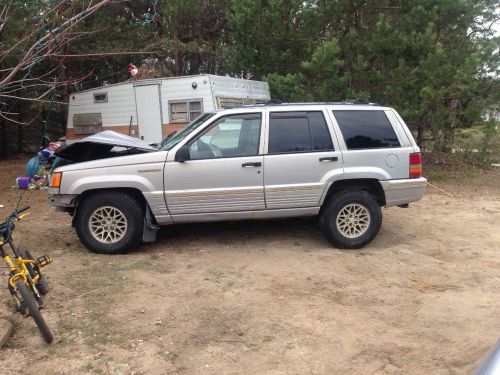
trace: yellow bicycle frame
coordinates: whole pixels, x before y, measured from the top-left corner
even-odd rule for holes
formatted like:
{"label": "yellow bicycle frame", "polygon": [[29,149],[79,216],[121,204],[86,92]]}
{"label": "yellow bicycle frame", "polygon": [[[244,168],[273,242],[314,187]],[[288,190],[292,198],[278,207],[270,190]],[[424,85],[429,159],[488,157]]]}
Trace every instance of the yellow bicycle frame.
{"label": "yellow bicycle frame", "polygon": [[[27,275],[29,275],[29,272],[25,264],[33,264],[36,262],[33,260],[26,260],[21,257],[17,257],[13,262],[7,254],[2,259],[7,266],[8,270],[12,272],[17,272],[10,277],[8,282],[11,287],[15,289],[15,282],[20,279],[23,279],[24,283],[28,285]],[[39,272],[35,277],[31,278],[35,285],[40,277]]]}
{"label": "yellow bicycle frame", "polygon": [[[31,279],[32,283],[36,284],[41,277],[39,272],[32,278],[26,265],[29,264],[35,264],[36,269],[38,267],[35,260],[28,259],[24,259],[20,256],[16,257],[13,262],[7,253],[2,259],[11,273],[13,273],[11,277],[9,278],[8,283],[15,290],[15,282],[22,279],[25,284],[29,287],[28,278]],[[18,220],[22,220],[24,218],[29,215],[29,213],[25,213],[20,215]],[[0,248],[6,243],[2,240],[0,240]]]}

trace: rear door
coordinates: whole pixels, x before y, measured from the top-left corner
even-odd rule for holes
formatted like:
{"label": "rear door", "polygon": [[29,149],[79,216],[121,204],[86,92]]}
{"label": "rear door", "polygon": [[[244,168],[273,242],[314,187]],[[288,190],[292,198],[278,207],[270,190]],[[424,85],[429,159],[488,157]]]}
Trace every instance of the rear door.
{"label": "rear door", "polygon": [[343,160],[332,126],[327,120],[326,110],[319,106],[318,109],[290,111],[270,110],[268,114],[267,145],[267,153],[264,157],[264,178],[266,209],[304,208],[319,206],[320,200],[329,180],[343,173],[342,168]]}

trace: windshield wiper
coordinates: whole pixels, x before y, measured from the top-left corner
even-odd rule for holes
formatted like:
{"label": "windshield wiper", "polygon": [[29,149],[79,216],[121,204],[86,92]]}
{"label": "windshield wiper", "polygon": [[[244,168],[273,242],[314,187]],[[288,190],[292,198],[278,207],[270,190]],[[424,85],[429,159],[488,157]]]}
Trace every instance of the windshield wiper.
{"label": "windshield wiper", "polygon": [[167,140],[177,133],[177,130],[174,131],[166,136],[165,140]]}
{"label": "windshield wiper", "polygon": [[165,137],[161,142],[159,146],[159,148],[160,148],[164,147],[168,140],[174,136],[177,132],[177,130],[176,130],[172,132]]}

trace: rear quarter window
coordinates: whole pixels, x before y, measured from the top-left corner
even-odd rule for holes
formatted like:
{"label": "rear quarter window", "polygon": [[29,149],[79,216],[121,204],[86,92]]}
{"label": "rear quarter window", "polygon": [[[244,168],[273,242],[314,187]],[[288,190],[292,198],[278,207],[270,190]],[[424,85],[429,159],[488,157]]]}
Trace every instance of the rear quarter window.
{"label": "rear quarter window", "polygon": [[386,148],[391,148],[400,147],[400,143],[396,134],[384,111],[338,110],[334,110],[333,113],[338,123],[348,149],[363,149]]}

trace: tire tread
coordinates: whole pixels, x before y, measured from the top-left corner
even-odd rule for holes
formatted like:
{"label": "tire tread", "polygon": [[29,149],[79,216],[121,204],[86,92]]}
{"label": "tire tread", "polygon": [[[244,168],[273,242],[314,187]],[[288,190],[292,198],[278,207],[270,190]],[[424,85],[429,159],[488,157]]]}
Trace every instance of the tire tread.
{"label": "tire tread", "polygon": [[46,343],[50,344],[53,340],[53,336],[41,313],[38,305],[33,294],[25,284],[23,280],[18,280],[15,284],[16,288],[21,295],[24,303],[30,315],[35,322],[42,336]]}
{"label": "tire tread", "polygon": [[[76,213],[75,224],[77,234],[81,242],[90,250],[97,253],[110,254],[117,254],[126,252],[134,249],[142,242],[142,231],[143,229],[142,222],[144,215],[143,209],[136,198],[126,192],[118,191],[104,191],[89,195],[80,203]],[[119,206],[122,205],[122,210],[130,211],[131,217],[127,217],[128,224],[131,231],[130,234],[126,234],[127,240],[123,239],[114,244],[104,244],[94,240],[88,231],[86,222],[91,210],[100,202],[110,205],[114,202]]]}
{"label": "tire tread", "polygon": [[[367,191],[359,189],[345,189],[337,192],[330,196],[321,210],[319,217],[319,226],[320,230],[327,239],[330,242],[336,247],[340,249],[358,249],[370,243],[376,236],[380,229],[382,222],[382,216],[380,208],[375,198],[368,193]],[[360,241],[356,239],[347,239],[339,234],[339,235],[332,229],[331,224],[332,217],[335,213],[338,205],[342,204],[343,201],[348,201],[350,200],[362,200],[372,208],[374,212],[371,212],[372,216],[372,222],[374,221],[375,225],[368,229],[369,235]],[[353,195],[355,198],[348,197]]]}

